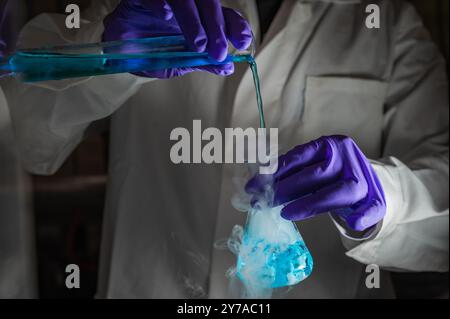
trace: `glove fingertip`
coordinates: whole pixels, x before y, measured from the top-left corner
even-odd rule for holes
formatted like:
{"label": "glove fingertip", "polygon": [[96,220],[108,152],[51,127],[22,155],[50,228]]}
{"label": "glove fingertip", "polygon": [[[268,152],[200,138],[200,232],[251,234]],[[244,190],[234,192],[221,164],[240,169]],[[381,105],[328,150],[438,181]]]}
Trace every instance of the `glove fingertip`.
{"label": "glove fingertip", "polygon": [[164,16],[164,20],[168,21],[172,19],[174,16],[174,14],[169,4],[168,3],[164,3],[163,6]]}
{"label": "glove fingertip", "polygon": [[282,208],[281,212],[281,216],[286,219],[288,220],[295,221],[299,221],[307,219],[316,215],[314,211],[308,210],[302,210],[297,207],[299,206],[294,203],[290,204]]}
{"label": "glove fingertip", "polygon": [[274,183],[274,179],[272,175],[260,174],[262,175],[259,174],[255,175],[249,180],[245,186],[246,191],[249,193],[270,193],[274,190],[275,186]]}
{"label": "glove fingertip", "polygon": [[283,218],[290,221],[294,220],[294,218],[293,214],[288,207],[289,206],[287,206],[282,209],[280,214],[282,218]]}
{"label": "glove fingertip", "polygon": [[364,217],[360,215],[356,214],[347,217],[346,222],[348,226],[352,229],[356,231],[363,231],[368,228],[364,220]]}
{"label": "glove fingertip", "polygon": [[174,15],[172,11],[170,10],[167,11],[166,10],[163,16],[163,19],[166,21],[171,21],[169,20],[173,19]]}
{"label": "glove fingertip", "polygon": [[221,68],[221,73],[220,75],[224,76],[228,76],[234,73],[234,65],[235,64],[232,63],[224,65],[222,69]]}
{"label": "glove fingertip", "polygon": [[208,41],[207,49],[210,56],[217,61],[221,62],[225,60],[227,56],[228,52],[228,43],[225,38],[219,38],[214,41]]}
{"label": "glove fingertip", "polygon": [[256,193],[256,189],[258,188],[255,187],[255,183],[253,179],[249,180],[251,181],[248,181],[244,188],[245,188],[245,192],[249,194],[253,194]]}
{"label": "glove fingertip", "polygon": [[250,30],[246,31],[241,32],[240,37],[235,39],[232,39],[233,46],[238,50],[245,50],[249,48],[253,40],[253,38],[252,34]]}

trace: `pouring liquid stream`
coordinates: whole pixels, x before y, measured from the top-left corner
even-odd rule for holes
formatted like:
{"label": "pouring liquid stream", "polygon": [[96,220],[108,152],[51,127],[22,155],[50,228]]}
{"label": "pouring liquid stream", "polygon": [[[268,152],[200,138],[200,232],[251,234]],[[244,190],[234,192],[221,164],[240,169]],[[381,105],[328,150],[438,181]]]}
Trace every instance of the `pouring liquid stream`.
{"label": "pouring liquid stream", "polygon": [[260,128],[266,128],[265,116],[264,113],[263,102],[262,98],[261,93],[260,81],[257,68],[257,65],[254,59],[250,56],[249,55],[248,62],[250,66],[253,78],[255,88],[257,105],[258,109],[259,117],[259,124]]}

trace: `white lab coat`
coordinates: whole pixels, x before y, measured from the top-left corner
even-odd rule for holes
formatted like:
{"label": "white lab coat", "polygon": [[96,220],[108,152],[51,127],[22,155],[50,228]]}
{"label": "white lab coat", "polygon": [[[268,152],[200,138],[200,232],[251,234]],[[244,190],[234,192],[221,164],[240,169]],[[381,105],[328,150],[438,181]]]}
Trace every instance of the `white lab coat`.
{"label": "white lab coat", "polygon": [[31,201],[31,180],[21,166],[19,156],[13,134],[8,106],[0,85],[0,299],[9,298],[32,298],[37,296],[37,286],[35,256],[34,228]]}
{"label": "white lab coat", "polygon": [[[286,293],[285,298],[308,298],[378,296],[393,296],[388,278],[383,272],[381,288],[370,290],[364,286],[364,264],[374,263],[390,269],[417,271],[448,271],[448,96],[445,63],[430,39],[413,8],[402,1],[375,1],[381,8],[381,29],[365,28],[365,3],[356,0],[314,1],[285,0],[262,44],[256,49],[268,124],[272,127],[279,127],[283,150],[326,134],[345,134],[351,136],[373,162],[387,196],[387,214],[378,235],[346,252],[340,240],[341,234],[326,214],[297,224],[316,262],[312,276]],[[150,80],[126,74],[26,85],[16,85],[8,92],[25,165],[34,173],[53,174],[80,141],[86,128],[96,120],[111,116],[110,176],[104,222],[98,297],[178,298],[230,296],[225,272],[236,260],[230,252],[213,249],[213,243],[228,236],[233,225],[244,223],[246,216],[231,207],[233,165],[173,164],[170,159],[170,131],[177,127],[191,128],[193,119],[201,119],[203,127],[257,127],[258,118],[251,74],[246,65],[238,65],[235,75],[224,78],[205,73],[197,73],[169,80]],[[64,16],[43,15],[30,22],[23,31],[21,45],[28,47],[50,44],[99,41],[102,31],[102,17],[113,8],[113,1],[94,1],[101,9],[84,15],[84,22],[80,31],[68,31],[64,25]],[[259,40],[257,9],[254,0],[230,0],[223,3],[238,9],[248,17]]]}
{"label": "white lab coat", "polygon": [[[0,83],[0,299],[11,298],[32,298],[37,297],[37,271],[35,253],[34,219],[31,200],[31,182],[30,178],[21,165],[19,154],[13,132],[10,113],[6,99],[2,88],[8,80],[1,78]],[[5,16],[0,27],[4,41],[11,45],[26,20],[23,0],[8,1],[4,8],[5,12],[1,13]],[[0,59],[7,52],[0,52]]]}

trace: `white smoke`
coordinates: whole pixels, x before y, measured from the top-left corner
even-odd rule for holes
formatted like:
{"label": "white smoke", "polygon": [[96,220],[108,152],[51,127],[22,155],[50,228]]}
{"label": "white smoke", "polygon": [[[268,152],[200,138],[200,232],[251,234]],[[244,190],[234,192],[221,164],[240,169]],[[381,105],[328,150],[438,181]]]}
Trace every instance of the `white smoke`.
{"label": "white smoke", "polygon": [[[224,242],[218,243],[217,248],[224,248],[224,244],[237,258],[236,266],[229,269],[226,274],[229,281],[230,296],[237,298],[270,298],[274,296],[274,288],[283,287],[293,285],[304,279],[309,275],[312,265],[312,260],[294,223],[282,218],[280,213],[283,206],[272,207],[274,195],[272,184],[271,175],[265,175],[265,187],[257,197],[245,193],[245,184],[256,170],[257,166],[247,166],[247,170],[237,175],[233,180],[236,191],[232,198],[232,204],[235,209],[242,212],[247,212],[247,221],[244,229],[241,225],[234,225],[229,238]],[[289,289],[277,289],[277,294],[281,295]]]}

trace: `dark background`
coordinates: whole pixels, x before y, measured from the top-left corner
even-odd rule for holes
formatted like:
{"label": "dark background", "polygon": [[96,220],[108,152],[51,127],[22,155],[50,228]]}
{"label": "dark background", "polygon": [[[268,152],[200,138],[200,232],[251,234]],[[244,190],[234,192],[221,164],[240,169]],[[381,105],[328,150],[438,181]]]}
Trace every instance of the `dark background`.
{"label": "dark background", "polygon": [[[39,292],[40,298],[93,298],[96,290],[99,249],[100,245],[102,216],[107,176],[107,159],[108,135],[106,131],[92,133],[70,157],[56,175],[48,177],[33,176],[34,196],[34,204],[38,261]],[[448,274],[420,273],[395,273],[393,277],[397,295],[401,298],[439,297],[448,296]],[[448,0],[417,0],[413,1],[436,42],[448,60]],[[28,20],[42,12],[56,12],[63,13],[67,4],[75,3],[84,9],[91,0],[25,0]],[[82,271],[81,289],[68,290],[65,286],[65,266],[72,263],[79,265]],[[103,127],[107,127],[107,123],[103,123]]]}

